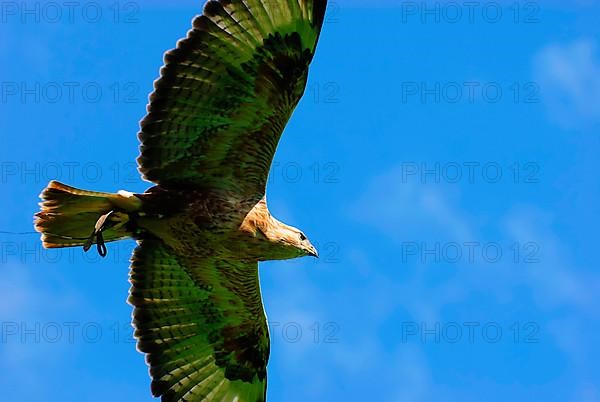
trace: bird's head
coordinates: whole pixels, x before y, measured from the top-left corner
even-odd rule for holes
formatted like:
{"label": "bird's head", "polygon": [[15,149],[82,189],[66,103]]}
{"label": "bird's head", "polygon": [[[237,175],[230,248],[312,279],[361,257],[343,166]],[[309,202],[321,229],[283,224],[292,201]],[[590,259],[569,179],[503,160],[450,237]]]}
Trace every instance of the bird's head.
{"label": "bird's head", "polygon": [[282,260],[308,256],[318,257],[318,253],[316,249],[301,230],[281,222],[274,218],[270,213],[267,207],[265,197],[248,213],[239,230],[250,234],[259,241],[260,246],[258,247],[259,259],[263,261],[270,260]]}
{"label": "bird's head", "polygon": [[306,256],[318,257],[318,252],[303,232],[296,228],[285,224],[276,220],[273,217],[274,224],[265,234],[268,240],[276,245],[277,248],[283,257],[282,259],[288,259]]}

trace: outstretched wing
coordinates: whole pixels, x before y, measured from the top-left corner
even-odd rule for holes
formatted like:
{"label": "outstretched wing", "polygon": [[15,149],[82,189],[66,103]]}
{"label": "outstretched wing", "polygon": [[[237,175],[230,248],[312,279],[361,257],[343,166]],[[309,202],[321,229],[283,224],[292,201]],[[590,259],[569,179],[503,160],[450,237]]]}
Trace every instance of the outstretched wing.
{"label": "outstretched wing", "polygon": [[148,114],[141,123],[141,156],[137,159],[145,179],[167,187],[195,186],[223,188],[245,197],[263,196],[268,174],[279,139],[286,124],[305,89],[309,65],[313,57],[324,18],[327,0],[221,0],[207,2],[202,16],[196,17],[186,39],[179,41],[176,48],[166,53],[165,63],[150,99]]}
{"label": "outstretched wing", "polygon": [[147,354],[146,358],[152,379],[152,392],[164,402],[197,401],[249,402],[265,401],[266,395],[266,369],[269,353],[268,329],[261,300],[257,264],[233,264],[217,260],[192,260],[188,257],[178,257],[158,239],[143,239],[135,251],[132,260],[130,279],[132,285],[129,300],[134,307],[133,320],[139,350]]}

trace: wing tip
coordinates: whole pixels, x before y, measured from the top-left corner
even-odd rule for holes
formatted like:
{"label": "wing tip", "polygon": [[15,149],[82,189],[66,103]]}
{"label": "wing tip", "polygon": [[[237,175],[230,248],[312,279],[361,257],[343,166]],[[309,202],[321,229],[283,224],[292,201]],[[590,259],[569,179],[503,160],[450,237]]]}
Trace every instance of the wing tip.
{"label": "wing tip", "polygon": [[210,0],[205,3],[203,10],[203,14],[207,16],[208,17],[212,17],[216,16],[220,13],[219,12],[223,10],[223,6],[220,1],[214,0]]}
{"label": "wing tip", "polygon": [[313,0],[313,24],[317,27],[319,27],[319,32],[325,20],[326,11],[328,3],[328,0]]}

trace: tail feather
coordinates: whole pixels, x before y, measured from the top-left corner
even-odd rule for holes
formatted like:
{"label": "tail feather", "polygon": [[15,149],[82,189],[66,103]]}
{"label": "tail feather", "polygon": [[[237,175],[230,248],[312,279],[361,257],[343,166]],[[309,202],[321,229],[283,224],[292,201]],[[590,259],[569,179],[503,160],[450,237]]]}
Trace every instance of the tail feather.
{"label": "tail feather", "polygon": [[52,180],[39,197],[43,200],[40,204],[42,210],[35,215],[35,229],[42,234],[43,246],[47,248],[59,248],[85,245],[93,232],[97,221],[103,215],[111,211],[116,211],[111,215],[115,224],[103,233],[104,240],[108,242],[122,239],[132,236],[128,229],[129,213],[138,210],[141,205],[141,200],[132,194],[121,192],[117,194],[88,191],[75,188]]}

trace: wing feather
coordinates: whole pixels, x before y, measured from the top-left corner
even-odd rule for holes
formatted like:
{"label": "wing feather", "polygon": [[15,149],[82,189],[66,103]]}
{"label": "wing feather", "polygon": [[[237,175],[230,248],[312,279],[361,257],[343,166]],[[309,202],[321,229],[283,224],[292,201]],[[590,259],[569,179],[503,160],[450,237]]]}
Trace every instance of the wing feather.
{"label": "wing feather", "polygon": [[133,256],[130,276],[131,288],[128,302],[134,306],[133,321],[139,350],[145,354],[152,379],[152,392],[164,402],[196,402],[213,400],[247,402],[264,401],[266,390],[266,368],[269,352],[268,331],[260,294],[257,264],[230,263],[223,261],[202,259],[198,260],[178,256],[158,239],[149,238],[141,241]]}
{"label": "wing feather", "polygon": [[141,152],[138,162],[145,178],[167,188],[187,186],[225,188],[244,198],[263,196],[269,169],[280,137],[288,120],[305,89],[309,65],[313,57],[325,14],[326,0],[211,0],[206,4],[202,15],[194,19],[192,28],[185,39],[178,41],[177,48],[165,53],[165,63],[150,99],[147,116],[141,121]]}

